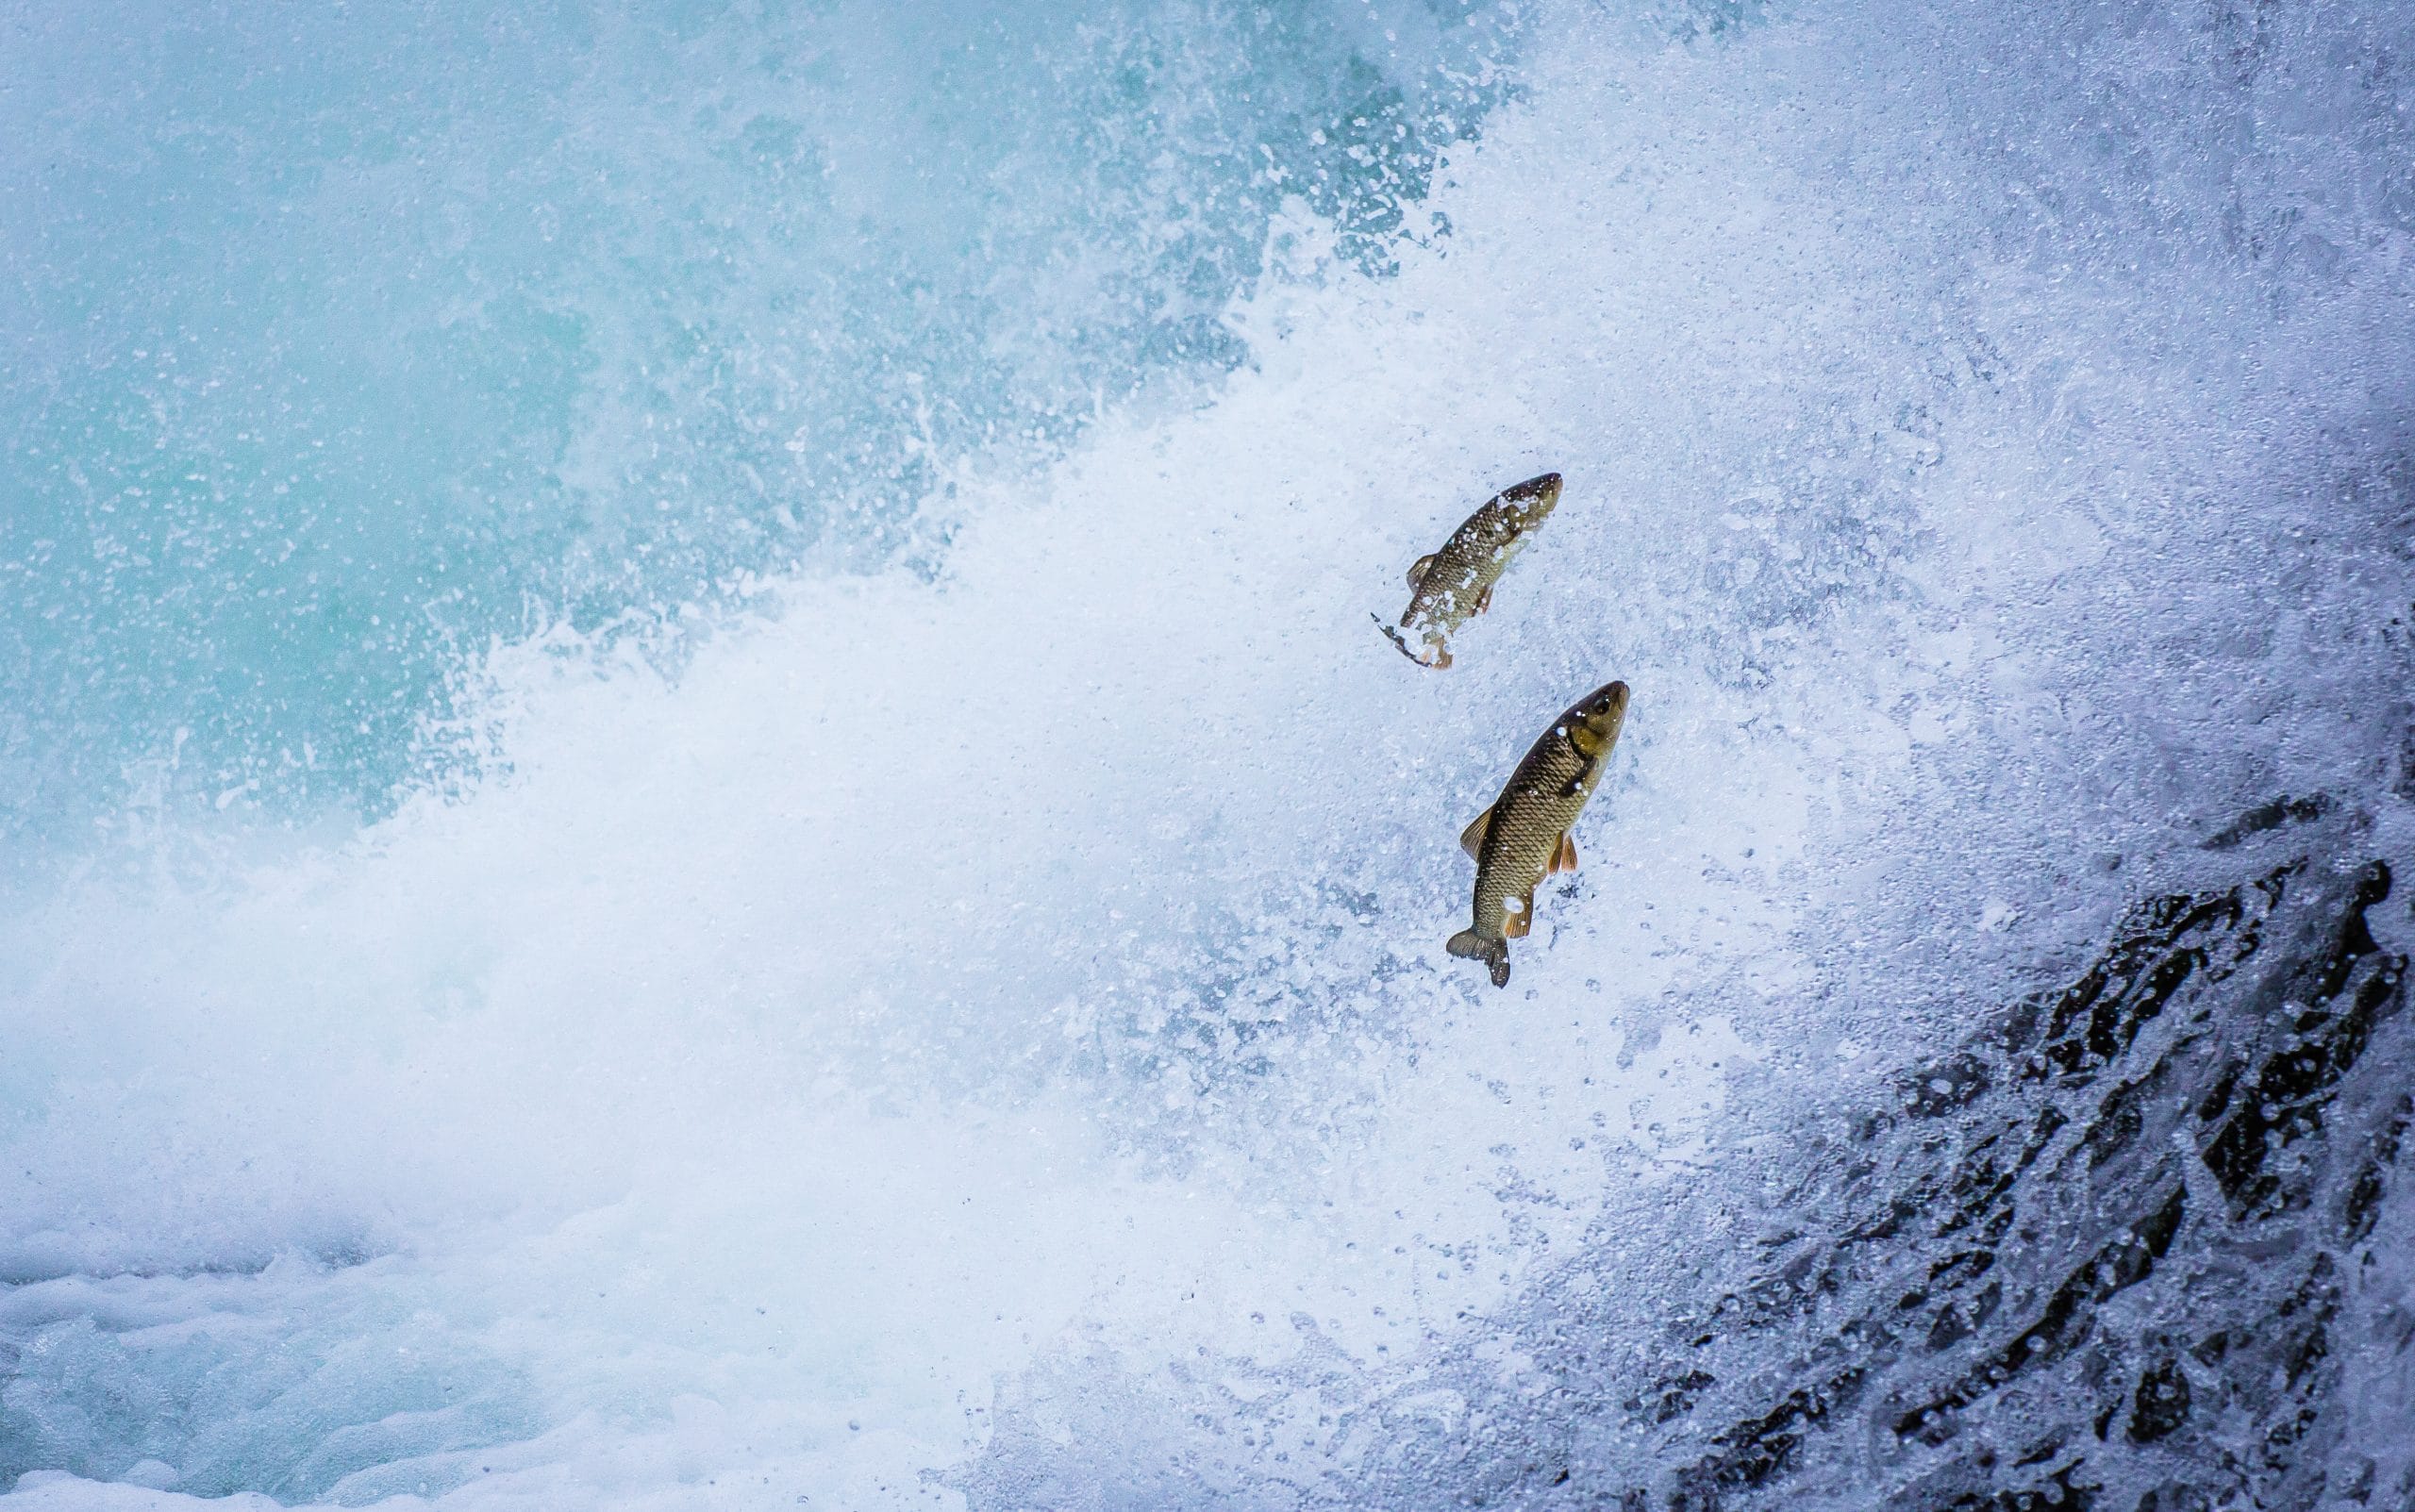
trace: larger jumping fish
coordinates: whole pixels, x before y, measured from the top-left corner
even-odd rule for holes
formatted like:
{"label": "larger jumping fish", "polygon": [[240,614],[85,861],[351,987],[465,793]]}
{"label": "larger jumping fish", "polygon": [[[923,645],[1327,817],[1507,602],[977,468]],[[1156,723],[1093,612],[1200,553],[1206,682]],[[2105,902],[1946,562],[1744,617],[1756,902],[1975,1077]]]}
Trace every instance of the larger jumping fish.
{"label": "larger jumping fish", "polygon": [[1417,634],[1428,655],[1422,656],[1399,631],[1375,621],[1405,656],[1424,666],[1441,669],[1452,665],[1447,639],[1470,619],[1489,607],[1493,588],[1533,530],[1554,510],[1561,490],[1560,474],[1548,473],[1501,490],[1460,524],[1439,552],[1421,557],[1407,572],[1413,597],[1398,623],[1401,628]]}
{"label": "larger jumping fish", "polygon": [[1525,937],[1531,928],[1534,890],[1550,873],[1577,869],[1572,829],[1605,773],[1628,707],[1629,690],[1624,681],[1612,681],[1572,706],[1538,739],[1515,769],[1495,803],[1465,828],[1460,842],[1476,860],[1473,925],[1446,941],[1450,955],[1485,961],[1494,986],[1506,987],[1510,975],[1507,940]]}

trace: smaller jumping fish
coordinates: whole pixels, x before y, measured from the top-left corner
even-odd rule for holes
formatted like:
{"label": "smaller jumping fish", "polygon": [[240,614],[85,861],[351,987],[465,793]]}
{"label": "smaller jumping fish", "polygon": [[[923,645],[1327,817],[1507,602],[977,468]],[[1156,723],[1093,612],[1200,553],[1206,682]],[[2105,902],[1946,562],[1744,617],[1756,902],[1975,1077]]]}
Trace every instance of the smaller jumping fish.
{"label": "smaller jumping fish", "polygon": [[1451,955],[1483,960],[1496,988],[1506,986],[1510,976],[1507,941],[1530,933],[1536,888],[1551,873],[1576,870],[1577,858],[1571,830],[1604,774],[1628,706],[1629,691],[1624,681],[1612,681],[1571,706],[1538,739],[1515,769],[1495,803],[1465,828],[1460,843],[1476,861],[1473,926],[1452,936],[1446,945]]}
{"label": "smaller jumping fish", "polygon": [[1421,655],[1399,631],[1376,619],[1377,624],[1405,656],[1424,666],[1441,669],[1453,664],[1446,641],[1466,621],[1489,608],[1493,588],[1534,529],[1554,510],[1561,490],[1561,475],[1550,472],[1508,488],[1491,499],[1456,529],[1439,552],[1421,557],[1407,572],[1412,599],[1399,621],[1400,628],[1417,634],[1427,655]]}

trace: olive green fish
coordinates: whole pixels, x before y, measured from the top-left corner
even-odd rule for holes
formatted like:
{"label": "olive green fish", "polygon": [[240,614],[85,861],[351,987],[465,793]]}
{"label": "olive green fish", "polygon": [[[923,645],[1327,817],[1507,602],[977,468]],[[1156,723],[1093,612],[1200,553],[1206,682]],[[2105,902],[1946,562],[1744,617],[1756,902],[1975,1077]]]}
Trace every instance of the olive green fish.
{"label": "olive green fish", "polygon": [[[1554,510],[1561,490],[1561,475],[1550,472],[1500,491],[1460,524],[1439,552],[1421,557],[1407,572],[1412,596],[1396,630],[1377,618],[1376,623],[1405,656],[1424,666],[1441,669],[1453,664],[1446,640],[1470,619],[1489,607],[1493,588],[1534,529]],[[1423,656],[1400,631],[1416,633],[1426,654]]]}
{"label": "olive green fish", "polygon": [[1628,706],[1629,690],[1624,681],[1612,681],[1571,706],[1538,739],[1515,769],[1496,802],[1463,831],[1460,843],[1476,859],[1473,925],[1446,941],[1450,955],[1485,961],[1495,987],[1507,986],[1510,973],[1507,940],[1525,937],[1531,929],[1536,888],[1551,873],[1577,869],[1576,854],[1571,831],[1607,767]]}

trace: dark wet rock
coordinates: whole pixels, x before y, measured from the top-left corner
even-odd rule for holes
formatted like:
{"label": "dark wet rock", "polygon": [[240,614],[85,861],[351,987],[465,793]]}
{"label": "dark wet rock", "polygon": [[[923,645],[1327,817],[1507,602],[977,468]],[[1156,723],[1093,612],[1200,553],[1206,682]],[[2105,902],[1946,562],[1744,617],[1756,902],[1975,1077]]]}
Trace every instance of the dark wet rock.
{"label": "dark wet rock", "polygon": [[2168,1436],[2187,1423],[2191,1403],[2191,1388],[2186,1372],[2182,1371],[2176,1358],[2165,1358],[2142,1371],[2135,1394],[2128,1434],[2134,1443],[2149,1443]]}
{"label": "dark wet rock", "polygon": [[[1527,1422],[1588,1463],[1560,1487],[1497,1487],[1494,1504],[1626,1504],[1682,1512],[1804,1504],[1928,1507],[2312,1507],[2328,1483],[2373,1483],[2382,1471],[2344,1443],[2342,1338],[2366,1335],[2394,1297],[2359,1286],[2415,1114],[2407,1085],[2405,960],[2374,940],[2366,914],[2391,895],[2389,866],[2297,855],[2224,886],[2144,900],[2074,982],[2012,1005],[1961,1048],[1905,1072],[1888,1105],[1813,1155],[1793,1210],[1757,1217],[1790,1235],[1782,1267],[1699,1266],[1700,1319],[1642,1387],[1621,1391],[1617,1421],[1574,1387],[1566,1422]],[[2218,837],[2221,846],[2331,812],[2312,800],[2259,808]]]}
{"label": "dark wet rock", "polygon": [[2317,794],[2305,798],[2279,798],[2253,809],[2204,842],[2204,848],[2212,852],[2235,849],[2251,837],[2276,829],[2290,823],[2309,822],[2325,817],[2333,811],[2335,805],[2327,795]]}
{"label": "dark wet rock", "polygon": [[2250,1508],[2415,1507],[2415,1436],[2390,1427],[2415,1416],[2415,1229],[2407,1190],[2415,1146],[2415,1017],[2405,1013],[2407,960],[2379,942],[2368,916],[2404,904],[2356,818],[2324,800],[2287,800],[2242,816],[2197,864],[2238,870],[2139,902],[2080,971],[1991,1011],[1940,1010],[1968,1032],[1885,1082],[1845,1088],[1690,1185],[1622,1206],[1497,1313],[1380,1379],[1317,1342],[1276,1375],[1224,1361],[1217,1381],[1254,1380],[1244,1403],[1222,1386],[1189,1405],[1161,1386],[1081,1394],[1086,1410],[1119,1404],[1093,1459],[1085,1435],[1017,1427],[1074,1417],[1063,1404],[1001,1406],[1001,1437],[963,1487],[975,1509],[1037,1504],[1009,1490],[1082,1470],[1098,1486],[1127,1484],[1137,1437],[1166,1446],[1149,1505],[1591,1508],[1663,1512],[1820,1507],[1904,1512],[2213,1512]]}
{"label": "dark wet rock", "polygon": [[[1449,1483],[1486,1505],[1648,1508],[1667,1512],[1813,1504],[1898,1509],[2101,1508],[2128,1512],[2314,1505],[2350,1484],[2409,1497],[2407,1464],[2379,1465],[2349,1442],[2351,1354],[2371,1358],[2403,1301],[2404,1276],[2372,1280],[2415,1115],[2405,958],[2379,946],[2366,916],[2392,896],[2389,866],[2305,851],[2249,866],[2237,882],[2143,900],[2084,971],[1996,1014],[1965,1043],[1902,1074],[1880,1107],[1810,1137],[1775,1210],[1689,1213],[1702,1238],[1690,1258],[1650,1279],[1654,1295],[1688,1299],[1659,1354],[1604,1346],[1633,1328],[1622,1310],[1641,1288],[1533,1294],[1525,1316],[1554,1320],[1517,1338],[1530,1375],[1556,1383],[1551,1413],[1532,1413],[1460,1373],[1459,1388],[1539,1471],[1529,1475],[1462,1441],[1447,1463],[1431,1441],[1388,1453],[1371,1505],[1442,1504],[1431,1488]],[[2328,800],[2290,800],[2255,810],[2215,838],[2216,852],[2242,851],[2250,838],[2333,817]],[[1760,1245],[1725,1241],[1748,1224],[1774,1238]]]}

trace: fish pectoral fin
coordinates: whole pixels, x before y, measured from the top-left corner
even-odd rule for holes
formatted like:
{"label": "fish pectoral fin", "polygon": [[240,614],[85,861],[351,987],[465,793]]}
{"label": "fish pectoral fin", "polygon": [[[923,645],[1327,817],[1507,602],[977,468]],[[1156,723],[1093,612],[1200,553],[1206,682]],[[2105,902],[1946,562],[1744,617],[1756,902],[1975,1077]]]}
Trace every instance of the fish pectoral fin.
{"label": "fish pectoral fin", "polygon": [[1493,590],[1491,586],[1488,586],[1479,592],[1474,606],[1474,613],[1480,614],[1488,612],[1492,597]]}
{"label": "fish pectoral fin", "polygon": [[1437,558],[1435,554],[1428,554],[1417,559],[1408,570],[1407,574],[1407,586],[1414,590],[1420,587],[1424,576],[1434,564]]}
{"label": "fish pectoral fin", "polygon": [[1578,858],[1572,833],[1563,832],[1555,850],[1548,870],[1548,873],[1574,872],[1578,869]]}
{"label": "fish pectoral fin", "polygon": [[1524,939],[1530,934],[1532,916],[1532,903],[1531,894],[1522,898],[1506,900],[1520,905],[1518,908],[1506,914],[1503,930],[1506,939]]}
{"label": "fish pectoral fin", "polygon": [[1478,856],[1494,810],[1489,806],[1464,828],[1459,838],[1459,845],[1472,858]]}

